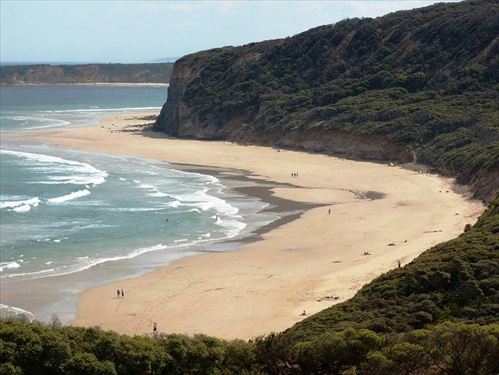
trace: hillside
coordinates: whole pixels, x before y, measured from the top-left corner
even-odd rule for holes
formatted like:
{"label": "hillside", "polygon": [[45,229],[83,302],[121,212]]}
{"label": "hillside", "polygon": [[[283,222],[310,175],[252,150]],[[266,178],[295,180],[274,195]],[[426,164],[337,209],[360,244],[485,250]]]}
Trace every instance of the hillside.
{"label": "hillside", "polygon": [[151,63],[149,64],[98,64],[76,65],[8,65],[0,67],[0,84],[4,85],[35,84],[54,84],[109,83],[168,83],[173,69],[173,63]]}
{"label": "hillside", "polygon": [[196,53],[179,59],[175,64],[167,99],[154,128],[176,137],[206,139],[225,139],[233,141],[296,149],[367,160],[423,163],[443,174],[457,176],[460,182],[471,184],[477,197],[491,200],[499,183],[499,39],[499,2],[490,0],[473,0],[456,3],[446,3],[413,10],[396,12],[376,19],[351,19],[313,29],[289,38],[250,44],[242,47],[227,47]]}

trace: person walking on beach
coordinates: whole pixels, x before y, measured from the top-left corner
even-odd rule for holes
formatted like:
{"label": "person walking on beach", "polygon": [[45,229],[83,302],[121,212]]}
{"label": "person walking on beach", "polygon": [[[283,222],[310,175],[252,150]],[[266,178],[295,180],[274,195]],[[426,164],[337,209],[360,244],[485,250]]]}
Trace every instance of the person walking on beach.
{"label": "person walking on beach", "polygon": [[125,293],[123,289],[121,289],[121,290],[121,295],[124,299]]}
{"label": "person walking on beach", "polygon": [[118,288],[117,293],[117,298],[121,297],[120,296],[120,291]]}

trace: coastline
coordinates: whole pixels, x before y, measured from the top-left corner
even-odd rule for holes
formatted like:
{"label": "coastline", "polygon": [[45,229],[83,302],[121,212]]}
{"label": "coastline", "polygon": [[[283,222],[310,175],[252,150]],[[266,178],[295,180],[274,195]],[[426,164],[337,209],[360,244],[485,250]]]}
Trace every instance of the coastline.
{"label": "coastline", "polygon": [[[249,339],[256,336],[284,330],[303,318],[302,311],[312,314],[351,297],[363,285],[382,273],[396,267],[398,260],[405,264],[433,245],[455,237],[462,232],[465,224],[473,223],[485,207],[479,202],[452,191],[453,180],[380,164],[345,160],[326,156],[254,146],[241,146],[227,142],[195,141],[170,139],[159,134],[140,132],[142,111],[138,117],[131,113],[103,118],[98,125],[68,129],[47,130],[30,135],[31,140],[87,151],[132,155],[165,161],[189,168],[223,168],[242,171],[250,181],[256,181],[273,193],[273,197],[282,198],[303,208],[303,213],[268,227],[237,245],[237,251],[209,253],[178,260],[143,276],[86,290],[79,297],[77,317],[72,325],[95,326],[128,334],[148,334],[155,322],[160,332],[193,334],[202,333],[226,339]],[[126,298],[116,299],[116,288],[125,288]],[[248,187],[246,194],[262,194],[256,187]],[[366,250],[372,255],[363,255]]]}
{"label": "coastline", "polygon": [[35,86],[152,86],[165,87],[169,87],[169,83],[163,83],[157,82],[159,83],[145,82],[141,83],[125,82],[94,82],[90,83],[79,82],[75,83],[22,83],[12,84],[2,83],[1,86]]}

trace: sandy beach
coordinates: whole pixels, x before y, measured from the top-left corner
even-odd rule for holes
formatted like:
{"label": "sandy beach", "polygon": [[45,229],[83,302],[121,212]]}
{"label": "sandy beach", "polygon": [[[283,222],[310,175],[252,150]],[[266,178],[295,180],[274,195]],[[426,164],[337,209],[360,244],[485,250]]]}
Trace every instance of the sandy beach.
{"label": "sandy beach", "polygon": [[[283,330],[304,319],[303,310],[309,315],[352,297],[360,287],[382,273],[398,266],[399,261],[404,265],[432,246],[457,236],[469,222],[473,224],[484,208],[481,203],[455,191],[452,179],[396,166],[347,160],[321,155],[221,142],[170,139],[157,134],[140,132],[143,117],[152,114],[140,113],[103,118],[100,124],[85,127],[44,131],[31,136],[34,141],[89,151],[138,156],[178,164],[237,169],[254,181],[272,181],[283,185],[271,190],[274,196],[304,204],[313,202],[314,208],[305,210],[299,218],[271,228],[258,239],[244,242],[237,251],[201,255],[183,259],[144,276],[86,290],[79,296],[77,317],[71,324],[79,326],[95,326],[127,334],[151,334],[154,322],[160,332],[189,334],[202,333],[226,339],[247,339]],[[117,288],[125,289],[125,298],[116,298]]]}

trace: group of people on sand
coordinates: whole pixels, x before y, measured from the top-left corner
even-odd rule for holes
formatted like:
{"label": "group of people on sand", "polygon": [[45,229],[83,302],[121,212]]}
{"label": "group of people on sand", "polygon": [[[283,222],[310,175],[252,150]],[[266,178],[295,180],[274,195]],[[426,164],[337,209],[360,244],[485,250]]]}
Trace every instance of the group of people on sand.
{"label": "group of people on sand", "polygon": [[117,291],[117,298],[120,298],[120,295],[123,299],[125,295],[125,293],[123,289],[120,290],[119,288]]}
{"label": "group of people on sand", "polygon": [[298,173],[297,172],[293,172],[292,174],[291,172],[291,177],[298,177]]}

